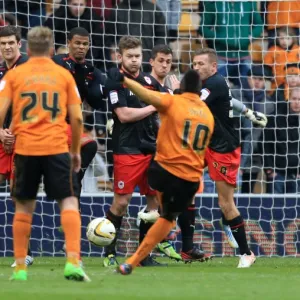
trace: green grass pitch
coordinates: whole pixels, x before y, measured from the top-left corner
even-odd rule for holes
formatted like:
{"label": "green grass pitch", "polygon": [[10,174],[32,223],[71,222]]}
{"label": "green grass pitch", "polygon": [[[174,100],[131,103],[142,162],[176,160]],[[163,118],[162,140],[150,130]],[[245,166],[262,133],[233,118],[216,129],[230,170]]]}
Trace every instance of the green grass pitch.
{"label": "green grass pitch", "polygon": [[29,268],[29,278],[27,282],[9,282],[8,278],[12,272],[10,266],[12,258],[0,258],[0,300],[7,300],[87,300],[103,300],[172,299],[193,300],[191,299],[252,300],[281,300],[298,299],[300,295],[300,260],[296,258],[258,258],[254,266],[249,269],[237,269],[238,258],[216,258],[209,262],[188,264],[178,263],[162,258],[157,260],[170,263],[165,267],[137,268],[130,276],[123,276],[103,267],[101,258],[84,258],[86,272],[92,279],[92,283],[72,282],[65,280],[63,276],[64,258],[48,258],[36,257],[34,265]]}

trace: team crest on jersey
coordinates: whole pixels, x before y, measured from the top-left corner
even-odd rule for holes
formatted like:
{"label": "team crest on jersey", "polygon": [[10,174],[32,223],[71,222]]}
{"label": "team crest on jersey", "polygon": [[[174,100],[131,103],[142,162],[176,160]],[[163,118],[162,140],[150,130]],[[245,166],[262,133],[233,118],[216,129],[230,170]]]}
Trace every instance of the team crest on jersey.
{"label": "team crest on jersey", "polygon": [[220,168],[220,172],[224,175],[228,174],[227,173],[227,168],[223,166]]}
{"label": "team crest on jersey", "polygon": [[125,184],[124,183],[123,181],[118,181],[118,187],[119,189],[123,189]]}
{"label": "team crest on jersey", "polygon": [[112,91],[110,91],[110,98],[111,104],[115,104],[119,101],[117,92],[114,90]]}
{"label": "team crest on jersey", "polygon": [[210,94],[211,93],[210,90],[209,90],[206,88],[205,88],[201,90],[201,100],[205,101]]}
{"label": "team crest on jersey", "polygon": [[152,82],[150,78],[146,76],[144,78],[146,82],[150,85]]}

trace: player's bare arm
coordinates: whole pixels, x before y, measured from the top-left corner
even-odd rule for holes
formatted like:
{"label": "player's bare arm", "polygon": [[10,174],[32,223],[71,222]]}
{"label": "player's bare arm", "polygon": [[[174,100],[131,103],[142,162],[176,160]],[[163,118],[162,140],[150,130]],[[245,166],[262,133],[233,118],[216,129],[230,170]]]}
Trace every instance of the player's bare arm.
{"label": "player's bare arm", "polygon": [[138,83],[137,82],[126,77],[124,77],[124,81],[123,82],[126,86],[129,89],[139,98],[141,99],[148,104],[152,105],[157,108],[163,108],[163,105],[161,99],[161,93],[148,90]]}
{"label": "player's bare arm", "polygon": [[120,107],[119,107],[114,110],[118,117],[121,123],[125,123],[134,122],[141,120],[147,117],[156,111],[155,107],[151,105],[141,108]]}

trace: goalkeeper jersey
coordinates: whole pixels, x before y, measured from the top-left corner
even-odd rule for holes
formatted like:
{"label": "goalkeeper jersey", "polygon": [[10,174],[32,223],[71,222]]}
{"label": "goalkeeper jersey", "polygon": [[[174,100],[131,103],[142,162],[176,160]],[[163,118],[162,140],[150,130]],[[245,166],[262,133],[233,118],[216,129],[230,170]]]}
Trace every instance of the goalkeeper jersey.
{"label": "goalkeeper jersey", "polygon": [[233,113],[233,109],[231,99],[232,99],[231,92],[227,83],[224,77],[217,73],[216,73],[210,77],[203,82],[201,93],[201,99],[206,103],[213,115],[215,120],[215,127],[214,131],[209,147],[216,152],[221,153],[228,153],[233,151],[240,146],[239,133],[239,122],[238,118],[234,118]]}

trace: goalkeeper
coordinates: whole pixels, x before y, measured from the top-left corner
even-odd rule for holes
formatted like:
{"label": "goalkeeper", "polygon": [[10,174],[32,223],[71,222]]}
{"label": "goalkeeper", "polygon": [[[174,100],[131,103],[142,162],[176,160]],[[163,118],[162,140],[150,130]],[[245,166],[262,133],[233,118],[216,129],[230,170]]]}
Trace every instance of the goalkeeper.
{"label": "goalkeeper", "polygon": [[215,181],[217,189],[219,205],[222,212],[222,219],[226,235],[231,246],[235,248],[239,247],[241,257],[237,268],[245,268],[249,267],[254,263],[256,259],[253,253],[249,248],[246,237],[245,228],[243,219],[234,202],[234,191],[236,184],[236,180],[240,162],[241,151],[239,137],[238,124],[233,115],[233,105],[255,124],[265,128],[267,120],[264,114],[247,109],[242,103],[236,100],[232,100],[231,93],[228,84],[224,78],[217,73],[217,56],[215,50],[208,48],[203,48],[195,51],[193,59],[193,68],[198,71],[201,79],[204,83],[201,92],[201,99],[205,101],[214,116],[215,122],[215,127],[213,135],[205,157],[211,179]]}

